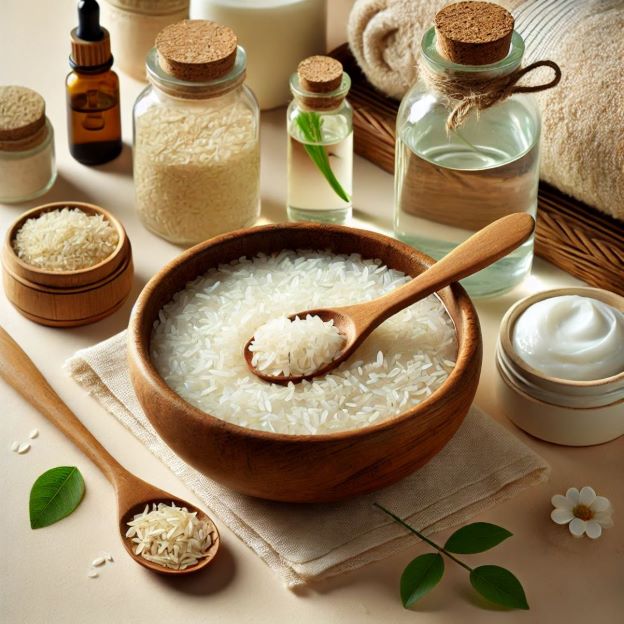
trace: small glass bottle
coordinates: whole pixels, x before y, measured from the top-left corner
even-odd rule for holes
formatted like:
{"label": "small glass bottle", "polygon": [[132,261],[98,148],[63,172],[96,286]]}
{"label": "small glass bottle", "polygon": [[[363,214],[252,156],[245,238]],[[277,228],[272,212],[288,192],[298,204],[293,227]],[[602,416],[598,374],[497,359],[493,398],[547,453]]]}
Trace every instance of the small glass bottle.
{"label": "small glass bottle", "polygon": [[[424,32],[421,49],[421,77],[405,96],[398,112],[395,166],[395,236],[439,260],[474,232],[498,218],[514,212],[526,212],[535,217],[537,208],[540,115],[535,101],[530,94],[515,94],[483,110],[471,110],[461,126],[447,132],[447,121],[458,102],[430,85],[468,76],[472,81],[497,79],[519,68],[524,50],[523,38],[513,30],[513,17],[497,5],[475,2],[448,6],[436,15],[436,27]],[[530,273],[533,255],[533,236],[526,243],[493,265],[461,282],[472,296],[491,296],[510,290]],[[486,33],[492,31],[489,11],[504,11],[508,26],[507,40],[469,44],[444,39],[439,30],[439,18],[448,8],[474,5],[475,15],[458,15],[458,23],[446,25],[460,29],[468,23]],[[422,75],[429,73],[429,81]]]}
{"label": "small glass bottle", "polygon": [[195,244],[222,233],[252,225],[260,214],[260,194],[259,108],[253,93],[245,84],[246,54],[231,29],[205,20],[187,20],[168,26],[157,36],[155,48],[149,53],[146,64],[150,84],[139,96],[134,107],[134,175],[137,211],[143,223],[149,230],[173,243],[186,246]]}
{"label": "small glass bottle", "polygon": [[0,202],[12,203],[26,201],[41,196],[51,188],[57,177],[54,147],[54,134],[52,126],[45,114],[45,102],[42,96],[33,90],[19,86],[0,86]]}
{"label": "small glass bottle", "polygon": [[318,221],[336,223],[345,223],[350,219],[352,211],[353,138],[352,109],[346,98],[352,82],[337,60],[323,56],[313,56],[301,62],[296,73],[291,76],[290,87],[294,97],[287,110],[288,145],[287,162],[287,206],[289,219],[295,221]]}
{"label": "small glass bottle", "polygon": [[100,27],[99,16],[99,6],[95,0],[81,0],[78,5],[79,26],[71,32],[72,52],[70,58],[71,71],[66,78],[68,121],[68,136],[70,152],[77,161],[87,165],[95,165],[107,162],[117,157],[122,149],[119,85],[118,77],[111,69],[113,59],[110,49],[110,38],[107,30]]}

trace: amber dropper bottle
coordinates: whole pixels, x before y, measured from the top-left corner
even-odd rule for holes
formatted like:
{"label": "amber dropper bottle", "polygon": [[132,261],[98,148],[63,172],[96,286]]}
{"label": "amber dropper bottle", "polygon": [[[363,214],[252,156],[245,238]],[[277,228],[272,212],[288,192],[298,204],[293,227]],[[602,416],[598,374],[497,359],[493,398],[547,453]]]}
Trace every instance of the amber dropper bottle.
{"label": "amber dropper bottle", "polygon": [[100,26],[99,17],[99,6],[95,0],[80,0],[78,4],[79,26],[71,31],[71,48],[70,65],[72,69],[66,79],[69,148],[72,155],[77,161],[87,165],[93,165],[105,163],[117,157],[122,149],[119,90],[118,76],[111,69],[113,62],[108,31]]}

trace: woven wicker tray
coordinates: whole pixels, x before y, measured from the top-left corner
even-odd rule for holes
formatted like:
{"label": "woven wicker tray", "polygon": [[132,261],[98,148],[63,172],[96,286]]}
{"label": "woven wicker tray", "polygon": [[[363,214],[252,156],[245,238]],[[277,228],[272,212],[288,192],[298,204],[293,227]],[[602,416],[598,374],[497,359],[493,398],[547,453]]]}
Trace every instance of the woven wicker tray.
{"label": "woven wicker tray", "polygon": [[[538,218],[536,232],[535,253],[558,267],[590,284],[624,295],[624,224],[562,193],[553,187],[540,182],[538,201]],[[395,121],[399,104],[396,100],[386,97],[369,84],[353,58],[346,43],[330,54],[340,60],[353,81],[349,98],[354,110],[354,146],[355,152],[390,173],[394,173]]]}

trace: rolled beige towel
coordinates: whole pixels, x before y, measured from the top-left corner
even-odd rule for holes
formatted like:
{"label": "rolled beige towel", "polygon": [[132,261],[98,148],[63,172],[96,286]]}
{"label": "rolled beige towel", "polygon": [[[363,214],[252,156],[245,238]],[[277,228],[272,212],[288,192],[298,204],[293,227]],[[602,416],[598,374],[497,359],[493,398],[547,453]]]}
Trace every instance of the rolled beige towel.
{"label": "rolled beige towel", "polygon": [[[542,111],[543,129],[541,151],[540,177],[562,191],[619,219],[624,219],[624,1],[618,0],[498,0],[499,4],[510,10],[516,19],[516,29],[524,36],[526,45],[525,64],[547,58],[558,62],[564,76],[558,87],[536,94]],[[349,18],[348,33],[350,47],[358,63],[372,84],[387,95],[399,99],[417,79],[417,64],[422,34],[430,26],[437,11],[447,4],[449,0],[356,0]],[[545,75],[535,71],[529,80],[538,82]]]}

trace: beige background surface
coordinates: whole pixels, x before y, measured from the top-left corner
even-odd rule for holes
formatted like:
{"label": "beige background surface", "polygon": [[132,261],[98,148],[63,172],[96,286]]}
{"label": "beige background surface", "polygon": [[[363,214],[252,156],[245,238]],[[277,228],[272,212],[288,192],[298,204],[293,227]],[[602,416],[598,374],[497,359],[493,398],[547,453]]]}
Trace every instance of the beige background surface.
{"label": "beige background surface", "polygon": [[[0,621],[10,623],[139,623],[165,620],[189,623],[252,623],[467,622],[552,622],[606,624],[621,621],[624,605],[624,490],[624,438],[595,448],[572,449],[542,443],[513,428],[494,394],[494,346],[499,320],[511,302],[535,290],[579,283],[550,265],[537,260],[533,277],[511,294],[497,300],[477,303],[484,333],[485,363],[477,403],[552,463],[551,482],[533,489],[478,518],[505,525],[515,536],[490,553],[471,557],[471,562],[505,564],[523,581],[532,611],[507,613],[480,603],[469,586],[465,571],[449,562],[442,584],[412,612],[403,610],[398,599],[398,579],[405,564],[424,549],[415,538],[413,548],[402,555],[296,595],[287,591],[265,565],[220,524],[224,549],[211,568],[195,578],[172,581],[150,574],[125,557],[115,529],[113,491],[95,467],[9,388],[0,381],[0,482],[4,503],[0,581]],[[68,32],[74,25],[74,0],[0,0],[0,83],[26,84],[44,95],[57,136],[59,180],[44,202],[70,199],[97,202],[122,219],[135,249],[136,278],[131,300],[111,318],[86,328],[59,330],[40,327],[21,317],[0,294],[0,323],[21,343],[63,398],[110,451],[137,475],[192,501],[194,497],[119,424],[76,386],[63,372],[61,363],[78,349],[115,334],[126,326],[131,305],[142,285],[179,250],[145,231],[134,213],[131,171],[131,106],[143,86],[121,75],[125,148],[119,159],[100,168],[86,168],[71,159],[67,150],[63,80],[67,70]],[[28,494],[34,479],[45,470],[57,465],[78,465],[89,489],[79,511],[52,527],[32,532],[28,525]],[[612,499],[616,512],[616,526],[597,541],[576,540],[549,520],[551,494],[587,484]],[[263,115],[263,212],[271,220],[284,219],[285,157],[283,110]],[[359,215],[378,225],[391,226],[392,178],[366,161],[355,159],[355,205]],[[342,42],[349,1],[330,0],[329,44]],[[112,552],[116,559],[95,581],[85,577],[90,562],[103,549]],[[21,457],[8,449],[13,440],[24,440],[34,426],[41,430],[29,453]],[[16,206],[0,206],[1,233],[20,213],[42,201]]]}

